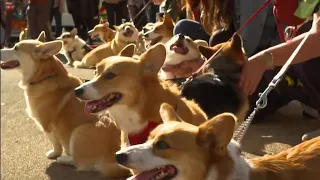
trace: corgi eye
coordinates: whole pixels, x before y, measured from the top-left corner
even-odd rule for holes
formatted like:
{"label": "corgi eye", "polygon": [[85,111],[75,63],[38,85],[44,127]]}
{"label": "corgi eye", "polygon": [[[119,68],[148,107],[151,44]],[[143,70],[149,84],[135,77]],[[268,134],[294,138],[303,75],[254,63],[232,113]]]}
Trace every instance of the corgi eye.
{"label": "corgi eye", "polygon": [[111,80],[109,79],[113,79],[116,75],[113,73],[111,72],[109,72],[104,75],[105,78]]}
{"label": "corgi eye", "polygon": [[170,148],[169,144],[168,144],[165,142],[161,140],[162,141],[158,141],[155,145],[156,148],[162,150],[169,149]]}
{"label": "corgi eye", "polygon": [[93,72],[95,76],[96,74],[97,76],[97,70],[96,70]]}
{"label": "corgi eye", "polygon": [[18,45],[17,47],[16,45],[14,48],[15,51],[18,51],[19,49]]}

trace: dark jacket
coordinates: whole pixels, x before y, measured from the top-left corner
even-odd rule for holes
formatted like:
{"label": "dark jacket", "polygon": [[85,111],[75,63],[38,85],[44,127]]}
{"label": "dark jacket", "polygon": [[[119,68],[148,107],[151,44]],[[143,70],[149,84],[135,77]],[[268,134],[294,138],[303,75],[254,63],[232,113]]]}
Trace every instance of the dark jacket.
{"label": "dark jacket", "polygon": [[74,14],[80,17],[85,18],[91,18],[95,16],[98,16],[98,14],[99,0],[67,0],[67,7],[68,11],[70,14]]}

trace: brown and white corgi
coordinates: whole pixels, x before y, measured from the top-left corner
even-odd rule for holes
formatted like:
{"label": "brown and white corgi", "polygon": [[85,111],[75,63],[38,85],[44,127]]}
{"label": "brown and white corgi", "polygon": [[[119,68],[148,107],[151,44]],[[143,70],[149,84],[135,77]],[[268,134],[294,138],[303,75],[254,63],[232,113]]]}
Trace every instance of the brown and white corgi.
{"label": "brown and white corgi", "polygon": [[123,24],[119,26],[115,26],[117,32],[114,39],[111,41],[107,43],[101,45],[97,47],[83,57],[82,61],[78,62],[75,62],[74,65],[77,68],[90,68],[94,67],[101,61],[105,58],[116,55],[125,47],[129,44],[131,43],[136,44],[139,34],[138,30],[135,27],[133,23],[128,22]]}
{"label": "brown and white corgi", "polygon": [[104,22],[106,23],[96,25],[92,30],[88,31],[88,35],[91,36],[92,39],[98,39],[98,38],[105,43],[109,42],[109,41],[113,40],[116,34],[116,31],[110,28],[109,29],[109,24],[108,22]]}
{"label": "brown and white corgi", "polygon": [[70,32],[65,31],[56,39],[64,41],[63,42],[63,52],[66,57],[68,61],[66,65],[72,66],[74,61],[81,61],[84,56],[92,50],[92,48],[86,44],[86,42],[77,35],[78,30],[75,28],[70,31]]}
{"label": "brown and white corgi", "polygon": [[[86,170],[95,169],[101,172],[104,176],[113,177],[121,177],[126,176],[129,172],[117,164],[114,158],[114,153],[120,149],[120,132],[117,128],[114,123],[107,120],[103,120],[94,115],[85,114],[83,110],[86,103],[79,100],[75,95],[74,88],[81,85],[82,81],[78,78],[69,74],[62,64],[54,55],[58,53],[62,47],[62,42],[58,40],[44,43],[43,42],[45,38],[44,32],[42,32],[37,40],[24,40],[17,43],[13,48],[5,49],[1,49],[1,62],[0,67],[4,70],[18,70],[22,75],[22,79],[19,84],[20,88],[24,91],[24,95],[26,100],[27,112],[30,118],[32,118],[39,127],[45,133],[54,148],[46,153],[48,159],[57,159],[58,163],[75,165],[80,170]],[[64,150],[67,156],[61,156]]]}
{"label": "brown and white corgi", "polygon": [[208,46],[207,42],[202,40],[197,40],[193,41],[190,37],[180,34],[173,37],[165,44],[167,53],[165,62],[161,70],[161,78],[167,80],[171,80],[183,78],[187,78],[191,76],[193,72],[197,71],[202,65],[205,61],[205,59],[202,55],[198,48],[199,44],[200,45],[205,47]]}
{"label": "brown and white corgi", "polygon": [[153,24],[149,23],[143,28],[144,37],[146,42],[146,47],[147,49],[152,46],[158,43],[162,43],[164,44],[168,41],[173,37],[173,31],[175,24],[168,13],[165,13],[163,18],[159,17],[159,21]]}
{"label": "brown and white corgi", "polygon": [[186,121],[194,125],[198,125],[206,120],[206,116],[196,103],[187,100],[181,97],[177,86],[159,79],[158,74],[166,56],[166,51],[164,45],[157,44],[145,53],[141,55],[139,59],[132,58],[134,50],[134,45],[129,45],[121,52],[119,56],[114,56],[106,58],[97,65],[94,78],[78,87],[76,91],[77,96],[82,99],[87,101],[86,110],[89,113],[97,113],[106,111],[110,115],[122,132],[122,144],[125,146],[143,143],[151,130],[162,122],[158,112],[161,104],[166,102],[174,106],[179,115]]}
{"label": "brown and white corgi", "polygon": [[164,123],[153,130],[150,134],[146,143],[125,148],[116,153],[116,158],[118,163],[127,168],[133,169],[140,173],[127,179],[134,180],[228,180],[318,180],[320,176],[319,165],[320,167],[320,137],[307,141],[276,155],[270,155],[249,159],[242,156],[240,146],[232,139],[237,117],[230,113],[222,113],[207,121],[199,126],[195,126],[184,122],[176,113],[172,106],[162,103],[160,111],[161,116]]}

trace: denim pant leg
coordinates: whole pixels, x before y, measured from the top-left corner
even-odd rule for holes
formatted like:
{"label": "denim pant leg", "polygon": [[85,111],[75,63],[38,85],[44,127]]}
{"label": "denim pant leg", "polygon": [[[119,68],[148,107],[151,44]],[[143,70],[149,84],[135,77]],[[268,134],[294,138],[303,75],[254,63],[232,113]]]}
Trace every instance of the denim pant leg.
{"label": "denim pant leg", "polygon": [[188,36],[194,40],[200,39],[203,40],[207,41],[209,44],[210,35],[207,34],[202,25],[198,22],[192,20],[184,19],[179,21],[178,22],[173,31],[173,33],[174,35],[179,34],[183,34],[187,36]]}

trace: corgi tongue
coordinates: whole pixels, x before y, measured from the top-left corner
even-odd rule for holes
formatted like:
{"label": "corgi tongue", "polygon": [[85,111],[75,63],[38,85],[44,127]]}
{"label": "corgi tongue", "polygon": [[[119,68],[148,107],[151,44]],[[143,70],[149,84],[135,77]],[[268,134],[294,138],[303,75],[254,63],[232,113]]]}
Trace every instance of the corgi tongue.
{"label": "corgi tongue", "polygon": [[154,170],[150,170],[148,171],[142,172],[134,176],[132,176],[126,179],[127,180],[150,180],[160,173],[161,173],[161,170],[159,169],[152,169]]}
{"label": "corgi tongue", "polygon": [[184,49],[182,47],[174,46],[172,48],[175,53],[183,54],[184,53]]}

